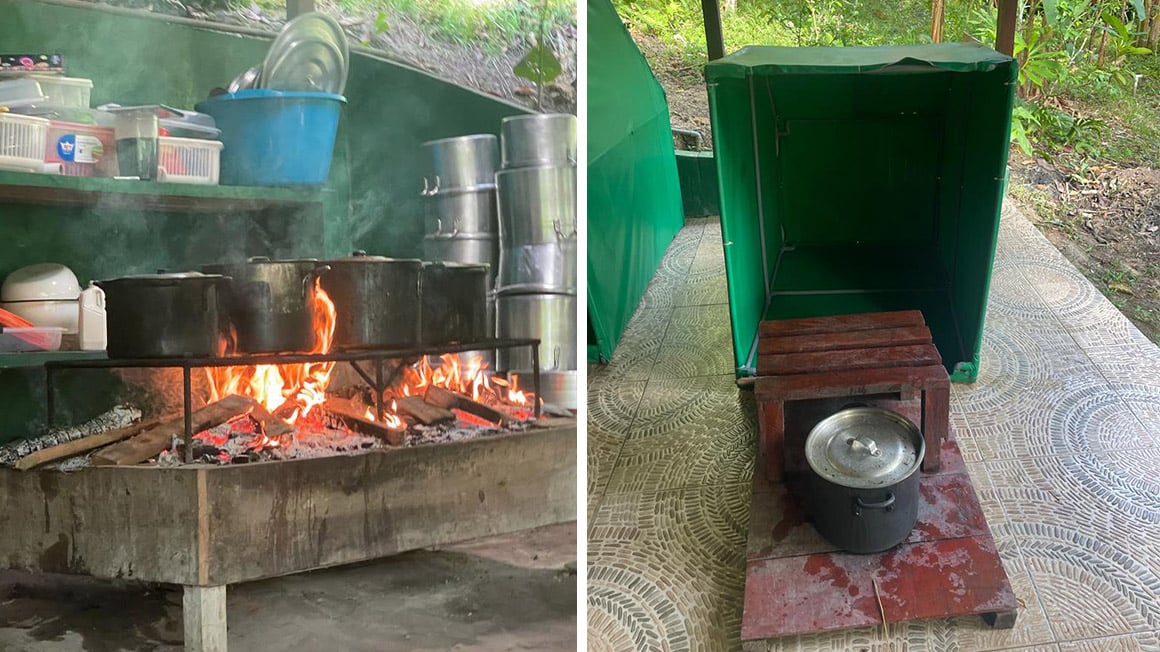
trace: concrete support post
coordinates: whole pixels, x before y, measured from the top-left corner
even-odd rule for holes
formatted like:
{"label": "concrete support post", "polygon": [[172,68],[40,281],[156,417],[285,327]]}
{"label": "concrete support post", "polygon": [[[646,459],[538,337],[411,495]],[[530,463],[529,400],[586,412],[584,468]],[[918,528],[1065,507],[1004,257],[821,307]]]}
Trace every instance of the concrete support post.
{"label": "concrete support post", "polygon": [[185,586],[183,594],[184,648],[186,652],[227,652],[226,585],[205,587],[201,586]]}

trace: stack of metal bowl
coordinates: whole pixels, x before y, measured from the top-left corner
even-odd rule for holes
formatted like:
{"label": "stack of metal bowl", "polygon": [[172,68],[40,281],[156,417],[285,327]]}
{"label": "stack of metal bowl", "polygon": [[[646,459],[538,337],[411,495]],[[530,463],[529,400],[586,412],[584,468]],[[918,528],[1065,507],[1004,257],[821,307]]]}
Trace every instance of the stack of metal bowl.
{"label": "stack of metal bowl", "polygon": [[[499,261],[498,227],[495,177],[498,155],[497,138],[489,133],[429,141],[423,144],[427,166],[422,194],[426,199],[426,234],[424,238],[424,258],[429,261],[473,265],[488,265],[487,286],[489,294],[487,302],[487,321],[490,336],[494,337],[495,319],[495,274]],[[488,362],[494,361],[494,351],[468,352],[465,357],[480,355]]]}
{"label": "stack of metal bowl", "polygon": [[[541,396],[545,401],[570,408],[576,408],[577,333],[576,258],[576,118],[568,114],[532,114],[505,118],[501,127],[502,169],[495,175],[499,213],[499,260],[496,281],[497,334],[501,338],[540,338]],[[533,365],[530,350],[512,349],[497,352],[497,370],[529,374]]]}

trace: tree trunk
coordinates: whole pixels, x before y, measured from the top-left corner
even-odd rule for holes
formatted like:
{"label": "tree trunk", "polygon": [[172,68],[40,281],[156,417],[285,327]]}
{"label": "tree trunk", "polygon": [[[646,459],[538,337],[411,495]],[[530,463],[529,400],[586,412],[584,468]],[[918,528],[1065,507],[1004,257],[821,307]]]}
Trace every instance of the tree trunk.
{"label": "tree trunk", "polygon": [[945,0],[932,0],[932,19],[931,38],[933,43],[941,43],[943,39],[945,7]]}
{"label": "tree trunk", "polygon": [[1160,1],[1152,1],[1148,12],[1149,20],[1149,26],[1148,31],[1147,46],[1155,52],[1160,45]]}

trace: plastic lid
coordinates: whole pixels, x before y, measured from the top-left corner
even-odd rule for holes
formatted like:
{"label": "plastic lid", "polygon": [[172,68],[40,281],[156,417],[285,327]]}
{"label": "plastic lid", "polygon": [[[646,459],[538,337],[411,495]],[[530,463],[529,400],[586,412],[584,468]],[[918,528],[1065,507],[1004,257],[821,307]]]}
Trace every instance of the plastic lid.
{"label": "plastic lid", "polygon": [[806,442],[806,456],[809,466],[824,479],[849,488],[871,488],[895,485],[908,477],[917,470],[923,454],[923,439],[917,427],[902,415],[881,408],[858,407],[843,410],[824,419],[810,432]]}
{"label": "plastic lid", "polygon": [[6,302],[25,301],[74,301],[80,294],[81,289],[76,276],[67,266],[54,263],[43,263],[24,267],[13,272],[6,278],[0,291],[0,299]]}

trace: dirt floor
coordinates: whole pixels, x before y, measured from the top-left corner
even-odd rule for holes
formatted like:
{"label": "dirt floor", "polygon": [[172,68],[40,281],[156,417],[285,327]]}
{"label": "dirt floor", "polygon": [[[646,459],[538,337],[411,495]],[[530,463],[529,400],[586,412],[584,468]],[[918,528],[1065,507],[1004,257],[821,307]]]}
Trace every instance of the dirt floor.
{"label": "dirt floor", "polygon": [[1009,191],[1053,244],[1154,342],[1160,341],[1160,170],[1146,167],[1094,167],[1080,171],[1013,153],[1011,157]]}
{"label": "dirt floor", "polygon": [[[439,551],[420,551],[382,560],[229,587],[227,602],[230,652],[388,652],[546,650],[573,649],[576,638],[576,526],[575,522],[449,547]],[[181,587],[102,581],[88,578],[0,571],[0,651],[18,652],[181,652],[182,635]]]}
{"label": "dirt floor", "polygon": [[[1009,159],[1010,177],[1008,191],[1051,242],[1154,342],[1160,342],[1160,169],[1109,164],[1094,167],[1070,166],[1061,160],[1053,164],[1041,159],[1033,159],[1014,149]],[[654,67],[654,73],[666,91],[673,127],[700,131],[704,136],[702,149],[711,149],[712,142],[707,95],[701,70],[676,63],[666,55],[663,43],[657,37],[636,32],[632,35],[649,61],[667,61],[666,65]],[[696,149],[690,141],[679,136],[674,140],[681,149]]]}
{"label": "dirt floor", "polygon": [[[436,37],[405,15],[388,10],[384,16],[390,28],[380,33],[376,28],[379,13],[372,11],[358,11],[341,7],[336,1],[320,0],[317,4],[319,10],[336,17],[344,27],[352,46],[368,47],[383,57],[422,69],[447,80],[533,109],[537,108],[538,94],[534,84],[514,74],[513,69],[525,54],[524,48],[506,48],[499,52],[487,51],[476,45],[465,45]],[[208,11],[198,7],[196,3],[185,4],[178,0],[159,2],[140,0],[90,0],[118,6],[150,10],[154,12],[275,32],[286,22],[284,12],[264,11],[256,4],[240,9]],[[577,32],[575,24],[552,29],[547,40],[561,64],[562,72],[556,80],[545,86],[542,96],[542,111],[575,113],[577,100]]]}

